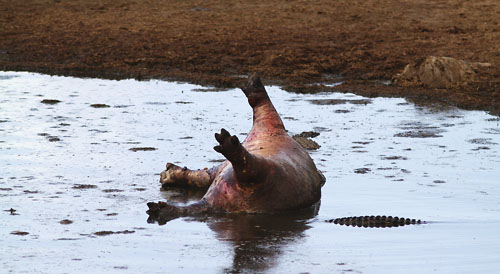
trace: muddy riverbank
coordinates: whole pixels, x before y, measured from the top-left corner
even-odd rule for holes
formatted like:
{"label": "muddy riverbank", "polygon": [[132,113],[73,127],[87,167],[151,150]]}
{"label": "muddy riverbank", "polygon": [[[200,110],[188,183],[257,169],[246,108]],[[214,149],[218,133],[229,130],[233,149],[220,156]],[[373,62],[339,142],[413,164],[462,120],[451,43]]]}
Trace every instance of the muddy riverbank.
{"label": "muddy riverbank", "polygon": [[[500,113],[500,2],[494,0],[476,1],[445,0],[439,1],[313,1],[233,1],[229,3],[216,1],[133,1],[123,0],[99,1],[76,1],[46,0],[12,1],[0,0],[0,70],[23,70],[65,75],[119,79],[130,78],[142,79],[153,78],[177,80],[218,87],[236,87],[243,80],[242,76],[255,71],[261,73],[268,83],[279,84],[289,91],[310,92],[333,90],[329,85],[316,85],[343,81],[334,89],[370,96],[406,97],[418,101],[437,102],[469,109],[477,109]],[[451,87],[439,89],[422,87],[417,84],[405,85],[396,84],[391,80],[409,64],[428,56],[447,56],[470,62],[480,62],[492,64],[477,71],[477,77],[470,81]]]}

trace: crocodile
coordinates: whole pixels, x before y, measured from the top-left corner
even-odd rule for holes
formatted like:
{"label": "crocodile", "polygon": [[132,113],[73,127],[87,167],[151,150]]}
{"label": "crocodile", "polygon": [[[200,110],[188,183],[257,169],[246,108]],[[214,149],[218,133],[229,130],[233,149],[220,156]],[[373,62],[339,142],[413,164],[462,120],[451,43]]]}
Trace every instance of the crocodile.
{"label": "crocodile", "polygon": [[398,227],[407,225],[426,224],[427,222],[416,219],[404,218],[388,216],[365,216],[345,217],[337,218],[326,220],[326,222],[340,225],[362,227],[381,228],[385,228]]}

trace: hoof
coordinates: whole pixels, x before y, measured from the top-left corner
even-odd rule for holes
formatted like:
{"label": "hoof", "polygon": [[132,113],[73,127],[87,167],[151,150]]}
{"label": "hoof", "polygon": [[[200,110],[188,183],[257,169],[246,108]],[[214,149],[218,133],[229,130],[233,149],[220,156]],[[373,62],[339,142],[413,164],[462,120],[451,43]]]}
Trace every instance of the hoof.
{"label": "hoof", "polygon": [[183,216],[183,210],[180,208],[161,201],[157,203],[153,202],[146,203],[149,209],[145,212],[149,215],[147,222],[152,223],[158,222],[158,224],[163,225],[169,221],[177,218]]}
{"label": "hoof", "polygon": [[218,141],[219,145],[214,147],[214,150],[222,154],[228,159],[234,158],[232,156],[239,152],[239,149],[241,145],[239,140],[236,135],[231,136],[227,130],[223,129],[221,129],[221,133],[215,133],[215,139]]}
{"label": "hoof", "polygon": [[145,212],[149,215],[158,215],[159,213],[159,208],[160,210],[158,203],[150,202],[148,202],[147,205],[149,209]]}

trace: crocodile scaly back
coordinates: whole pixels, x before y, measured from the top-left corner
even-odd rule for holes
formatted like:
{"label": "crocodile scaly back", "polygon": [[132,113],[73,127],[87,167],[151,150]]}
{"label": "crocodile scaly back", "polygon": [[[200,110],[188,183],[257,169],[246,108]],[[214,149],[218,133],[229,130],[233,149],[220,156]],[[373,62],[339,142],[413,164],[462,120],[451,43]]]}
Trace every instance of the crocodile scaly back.
{"label": "crocodile scaly back", "polygon": [[397,227],[407,225],[426,224],[420,220],[415,219],[395,217],[389,216],[357,216],[355,217],[348,217],[338,218],[326,220],[326,222],[349,226],[366,227],[384,228]]}

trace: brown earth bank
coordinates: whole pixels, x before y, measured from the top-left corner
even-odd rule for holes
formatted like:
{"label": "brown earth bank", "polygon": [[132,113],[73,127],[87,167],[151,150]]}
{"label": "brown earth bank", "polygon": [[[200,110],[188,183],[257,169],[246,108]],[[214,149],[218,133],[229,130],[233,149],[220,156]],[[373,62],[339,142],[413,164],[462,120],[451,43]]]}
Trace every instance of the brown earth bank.
{"label": "brown earth bank", "polygon": [[[51,74],[118,79],[130,78],[143,79],[153,78],[183,81],[223,88],[239,86],[249,72],[259,72],[267,84],[278,84],[288,90],[298,92],[336,91],[352,92],[367,96],[397,96],[425,102],[438,102],[467,109],[481,109],[500,115],[500,0],[475,1],[459,0],[415,0],[401,1],[391,0],[245,1],[104,0],[0,0],[0,70],[24,70]],[[417,64],[428,56],[449,57],[468,62],[481,62],[489,65],[475,68],[473,78],[441,88],[429,87],[419,81],[394,81],[408,63]],[[343,81],[341,86],[332,87],[326,84]]]}

